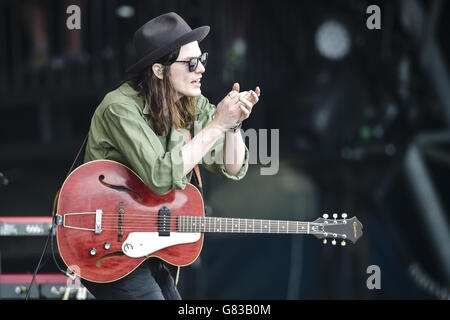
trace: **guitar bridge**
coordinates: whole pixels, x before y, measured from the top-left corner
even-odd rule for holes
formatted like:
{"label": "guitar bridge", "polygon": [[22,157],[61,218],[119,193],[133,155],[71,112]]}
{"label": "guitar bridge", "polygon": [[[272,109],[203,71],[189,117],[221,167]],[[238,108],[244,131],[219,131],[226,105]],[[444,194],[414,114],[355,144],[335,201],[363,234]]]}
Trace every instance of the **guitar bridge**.
{"label": "guitar bridge", "polygon": [[124,207],[124,203],[122,202],[119,203],[118,221],[118,242],[122,242],[123,234],[123,225]]}
{"label": "guitar bridge", "polygon": [[[57,215],[56,219],[56,223],[57,225],[61,225],[66,228],[79,230],[92,231],[96,234],[100,234],[102,231],[102,215],[103,213],[101,209],[98,209],[94,212],[72,213],[67,213],[62,216]],[[94,228],[92,229],[90,228],[78,227],[72,225],[68,225],[66,219],[67,218],[71,216],[75,216],[78,215],[95,215],[95,219]]]}

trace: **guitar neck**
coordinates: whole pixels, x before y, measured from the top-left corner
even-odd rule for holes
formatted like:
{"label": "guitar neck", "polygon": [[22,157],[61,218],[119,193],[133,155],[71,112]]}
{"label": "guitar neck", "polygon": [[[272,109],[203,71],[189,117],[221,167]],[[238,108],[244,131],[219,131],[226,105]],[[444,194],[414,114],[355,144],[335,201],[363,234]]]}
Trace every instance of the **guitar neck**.
{"label": "guitar neck", "polygon": [[177,216],[177,232],[199,232],[204,233],[208,232],[223,233],[263,233],[286,234],[305,234],[312,233],[310,227],[311,222],[273,220],[255,219],[227,218],[195,216]]}

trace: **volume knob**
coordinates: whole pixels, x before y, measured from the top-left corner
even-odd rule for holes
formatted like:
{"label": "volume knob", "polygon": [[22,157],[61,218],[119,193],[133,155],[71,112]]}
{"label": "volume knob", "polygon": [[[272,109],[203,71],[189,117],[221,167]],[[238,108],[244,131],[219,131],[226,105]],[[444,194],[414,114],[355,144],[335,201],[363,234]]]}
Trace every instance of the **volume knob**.
{"label": "volume knob", "polygon": [[89,251],[89,253],[91,256],[95,256],[96,254],[96,249],[95,248],[91,248]]}

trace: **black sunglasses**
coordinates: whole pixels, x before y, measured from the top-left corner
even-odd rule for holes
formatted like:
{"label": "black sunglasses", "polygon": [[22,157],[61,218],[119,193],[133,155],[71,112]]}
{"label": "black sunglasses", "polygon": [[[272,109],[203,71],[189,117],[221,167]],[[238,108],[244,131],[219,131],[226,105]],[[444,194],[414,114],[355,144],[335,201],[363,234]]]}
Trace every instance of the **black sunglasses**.
{"label": "black sunglasses", "polygon": [[189,72],[194,72],[197,68],[199,60],[205,68],[207,64],[208,54],[209,53],[205,52],[199,57],[193,58],[187,61],[173,61],[176,62],[181,62],[188,63],[189,65]]}

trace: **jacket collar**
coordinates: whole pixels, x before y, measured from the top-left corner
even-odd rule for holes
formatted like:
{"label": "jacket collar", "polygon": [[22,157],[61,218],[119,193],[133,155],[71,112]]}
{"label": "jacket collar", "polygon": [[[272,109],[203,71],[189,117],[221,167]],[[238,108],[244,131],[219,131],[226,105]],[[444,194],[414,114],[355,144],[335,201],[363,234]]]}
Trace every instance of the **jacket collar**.
{"label": "jacket collar", "polygon": [[143,99],[139,97],[138,92],[129,85],[129,83],[124,83],[119,87],[119,91],[123,94],[132,98],[139,106],[143,111],[143,114],[148,115],[150,115],[150,109],[147,103],[146,102],[145,104]]}

